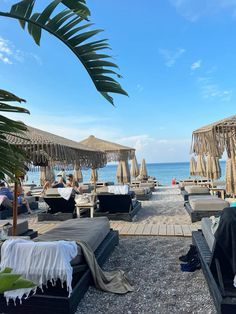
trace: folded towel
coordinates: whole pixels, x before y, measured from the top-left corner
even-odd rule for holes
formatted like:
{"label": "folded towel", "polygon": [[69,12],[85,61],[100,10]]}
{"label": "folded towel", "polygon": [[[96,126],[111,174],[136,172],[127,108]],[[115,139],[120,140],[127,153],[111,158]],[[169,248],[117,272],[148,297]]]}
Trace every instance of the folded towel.
{"label": "folded towel", "polygon": [[64,200],[69,200],[69,199],[71,196],[73,189],[72,187],[68,187],[66,188],[58,188],[58,192],[62,198],[66,199]]}
{"label": "folded towel", "polygon": [[129,190],[129,186],[127,185],[114,185],[112,186],[108,186],[108,191],[109,193],[120,194],[128,194]]}

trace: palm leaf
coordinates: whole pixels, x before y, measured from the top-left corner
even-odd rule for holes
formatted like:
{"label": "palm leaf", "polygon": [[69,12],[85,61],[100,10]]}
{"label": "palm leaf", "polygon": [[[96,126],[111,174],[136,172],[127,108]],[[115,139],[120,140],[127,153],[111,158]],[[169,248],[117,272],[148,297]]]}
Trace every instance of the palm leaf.
{"label": "palm leaf", "polygon": [[[23,122],[15,121],[4,116],[0,114],[0,179],[3,179],[6,174],[12,179],[14,179],[14,175],[18,172],[24,172],[24,165],[27,160],[26,152],[19,148],[15,145],[9,144],[7,139],[7,135],[13,135],[19,137],[23,136],[23,132],[27,130],[26,126]],[[9,92],[4,90],[0,90],[0,112],[25,113],[30,113],[27,109],[17,106],[13,106],[8,103],[13,102],[25,102],[25,100]]]}
{"label": "palm leaf", "polygon": [[43,29],[55,36],[65,44],[77,57],[86,69],[96,88],[107,100],[113,104],[113,99],[109,93],[114,93],[126,95],[128,94],[114,78],[115,77],[122,78],[114,69],[119,67],[112,62],[108,61],[111,57],[106,54],[97,52],[106,49],[110,49],[106,39],[97,40],[91,41],[92,38],[103,31],[99,29],[93,30],[88,29],[93,24],[86,22],[90,12],[84,0],[53,0],[40,12],[33,12],[35,7],[36,0],[22,0],[11,7],[10,12],[0,12],[0,16],[6,16],[12,18],[18,19],[23,29],[28,23],[28,31],[38,45],[40,45],[42,32]]}

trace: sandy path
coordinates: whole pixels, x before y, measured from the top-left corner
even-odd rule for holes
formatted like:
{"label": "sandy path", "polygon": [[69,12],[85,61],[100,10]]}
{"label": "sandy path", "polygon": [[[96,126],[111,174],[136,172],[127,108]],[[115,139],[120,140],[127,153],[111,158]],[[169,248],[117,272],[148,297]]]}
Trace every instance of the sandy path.
{"label": "sandy path", "polygon": [[191,224],[190,217],[184,207],[184,203],[183,198],[180,194],[180,190],[176,187],[164,186],[162,187],[158,187],[155,192],[153,192],[152,198],[148,201],[142,201],[142,208],[133,219],[134,223],[135,222],[166,224]]}

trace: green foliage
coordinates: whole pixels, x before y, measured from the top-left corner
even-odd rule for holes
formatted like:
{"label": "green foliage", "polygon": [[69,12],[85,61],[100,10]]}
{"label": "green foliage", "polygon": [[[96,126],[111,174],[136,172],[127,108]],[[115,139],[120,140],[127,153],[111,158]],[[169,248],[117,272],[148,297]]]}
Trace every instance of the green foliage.
{"label": "green foliage", "polygon": [[126,91],[122,89],[121,85],[113,78],[114,76],[120,78],[121,76],[113,69],[119,67],[114,63],[107,60],[112,57],[99,51],[110,48],[106,39],[91,41],[89,40],[103,30],[98,29],[94,30],[89,29],[93,25],[87,21],[90,14],[90,12],[86,5],[86,0],[56,0],[52,1],[40,12],[34,12],[36,0],[23,0],[13,5],[10,12],[0,12],[0,16],[5,16],[19,20],[22,28],[25,29],[27,24],[29,34],[33,37],[34,41],[39,45],[41,40],[42,30],[43,29],[54,35],[66,45],[68,46],[81,62],[90,76],[96,88],[109,102],[113,104],[113,99],[109,93],[115,93],[127,95]]}
{"label": "green foliage", "polygon": [[[3,179],[6,174],[12,179],[14,179],[14,175],[18,172],[24,172],[24,162],[26,161],[26,157],[25,153],[14,145],[10,144],[5,136],[10,135],[19,136],[27,129],[24,123],[19,121],[15,121],[4,116],[0,114],[0,179]],[[14,102],[24,102],[26,101],[9,92],[4,90],[0,90],[0,112],[25,113],[29,113],[28,110],[21,107],[15,106],[10,105],[9,103]]]}
{"label": "green foliage", "polygon": [[0,293],[4,293],[6,291],[14,290],[24,288],[31,288],[35,287],[35,284],[33,282],[22,278],[21,275],[12,273],[12,269],[10,268],[5,268],[4,270],[0,272]]}

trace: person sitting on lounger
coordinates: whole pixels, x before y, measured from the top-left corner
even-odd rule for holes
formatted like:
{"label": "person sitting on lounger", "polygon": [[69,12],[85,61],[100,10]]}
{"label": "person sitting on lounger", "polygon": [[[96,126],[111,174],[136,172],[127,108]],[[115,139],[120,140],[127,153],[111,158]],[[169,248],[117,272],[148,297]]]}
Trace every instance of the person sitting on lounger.
{"label": "person sitting on lounger", "polygon": [[73,175],[71,174],[67,175],[68,178],[66,184],[67,187],[73,187],[77,194],[78,193],[82,194],[82,189],[79,185],[79,183],[75,180]]}
{"label": "person sitting on lounger", "polygon": [[56,181],[52,184],[52,188],[64,188],[66,186],[66,182],[62,176],[61,175],[57,175],[58,179],[58,181]]}
{"label": "person sitting on lounger", "polygon": [[[8,201],[9,202],[5,202],[5,205],[11,207],[12,207],[13,195],[12,191],[7,187],[6,188],[5,182],[1,182],[0,185],[0,195],[4,195],[7,197]],[[24,204],[26,206],[28,213],[33,213],[31,209],[30,208],[28,200],[24,198],[24,193],[21,185],[18,185],[17,194],[17,199],[18,205],[22,205]]]}

